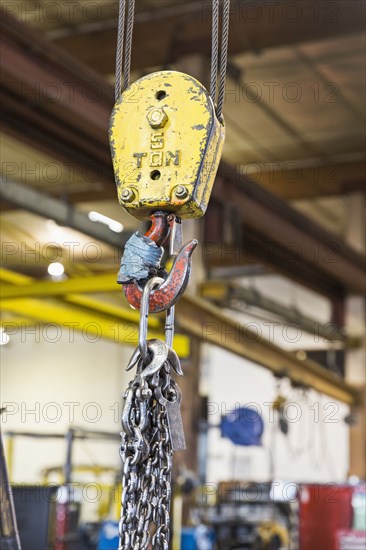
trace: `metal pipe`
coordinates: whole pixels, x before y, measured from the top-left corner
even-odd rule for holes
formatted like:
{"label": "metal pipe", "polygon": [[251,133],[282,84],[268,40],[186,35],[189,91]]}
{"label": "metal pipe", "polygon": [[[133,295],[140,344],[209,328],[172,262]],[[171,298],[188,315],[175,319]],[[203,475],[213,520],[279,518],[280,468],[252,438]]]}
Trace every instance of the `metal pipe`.
{"label": "metal pipe", "polygon": [[10,182],[2,177],[0,180],[0,196],[6,201],[26,210],[47,218],[51,218],[62,225],[67,226],[91,236],[105,243],[117,248],[121,248],[127,241],[131,235],[130,231],[118,234],[110,230],[108,226],[93,222],[89,219],[87,214],[80,212],[71,205],[66,202],[53,198],[26,185],[14,181]]}
{"label": "metal pipe", "polygon": [[305,315],[295,307],[288,307],[274,300],[264,296],[254,289],[242,287],[231,284],[227,285],[221,282],[209,282],[202,285],[202,295],[219,305],[230,308],[243,313],[246,313],[243,303],[257,307],[261,309],[272,313],[290,323],[293,323],[306,332],[322,337],[329,341],[334,341],[347,342],[348,339],[346,333],[338,328],[335,324],[331,322],[324,324],[313,319]]}

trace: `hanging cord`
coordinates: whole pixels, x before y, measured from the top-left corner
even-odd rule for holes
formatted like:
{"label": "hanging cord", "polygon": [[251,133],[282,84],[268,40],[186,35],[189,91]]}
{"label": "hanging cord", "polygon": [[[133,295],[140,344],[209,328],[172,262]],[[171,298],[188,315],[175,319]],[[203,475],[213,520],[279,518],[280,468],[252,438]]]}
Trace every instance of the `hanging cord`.
{"label": "hanging cord", "polygon": [[216,95],[217,83],[218,61],[218,54],[219,24],[219,0],[212,0],[212,42],[211,65],[210,95],[215,102]]}
{"label": "hanging cord", "polygon": [[126,36],[126,40],[124,56],[124,80],[122,92],[129,86],[130,80],[131,58],[132,46],[132,42],[133,30],[135,7],[135,0],[130,0],[128,8],[128,14]]}
{"label": "hanging cord", "polygon": [[220,75],[218,97],[216,113],[219,120],[221,117],[223,108],[225,93],[226,77],[228,54],[229,23],[230,15],[230,0],[224,0],[223,13],[223,19],[222,42],[221,46],[220,69]]}
{"label": "hanging cord", "polygon": [[[127,26],[126,31],[126,41],[125,38],[126,2],[126,0],[119,0],[119,7],[118,28],[117,41],[116,64],[115,97],[116,102],[124,90],[129,86],[130,78],[131,60],[132,42],[135,6],[135,0],[128,0]],[[123,87],[122,84],[122,73],[123,75]]]}
{"label": "hanging cord", "polygon": [[[220,0],[212,0],[212,43],[211,66],[210,94],[215,104],[217,94],[217,102],[216,113],[218,118],[221,119],[224,101],[228,54],[229,20],[230,18],[230,0],[223,0],[223,18],[220,63],[220,74],[218,90],[218,96],[217,93],[218,64],[219,52],[219,30],[220,8]],[[132,44],[133,31],[135,8],[135,0],[128,0],[127,25],[125,24],[126,18],[126,0],[119,0],[119,8],[116,63],[115,98],[116,102],[122,93],[128,88],[130,81]],[[123,75],[123,86],[122,83],[122,73]]]}
{"label": "hanging cord", "polygon": [[120,0],[119,3],[118,31],[117,38],[116,64],[115,94],[115,98],[116,102],[119,99],[121,92],[122,67],[123,53],[124,38],[125,16],[125,0]]}

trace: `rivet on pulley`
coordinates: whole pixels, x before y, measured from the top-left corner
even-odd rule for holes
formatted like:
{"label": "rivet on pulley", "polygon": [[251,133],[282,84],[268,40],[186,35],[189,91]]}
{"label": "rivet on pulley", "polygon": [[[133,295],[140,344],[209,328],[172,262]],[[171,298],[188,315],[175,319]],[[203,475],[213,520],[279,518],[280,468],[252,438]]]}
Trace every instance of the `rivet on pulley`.
{"label": "rivet on pulley", "polygon": [[189,193],[187,187],[182,185],[178,185],[175,190],[175,194],[178,199],[185,199],[188,195]]}
{"label": "rivet on pulley", "polygon": [[132,202],[135,198],[136,197],[135,192],[131,189],[124,189],[121,194],[121,197],[124,202]]}
{"label": "rivet on pulley", "polygon": [[153,108],[147,115],[147,119],[151,127],[155,129],[163,128],[167,122],[168,121],[168,117],[163,108]]}

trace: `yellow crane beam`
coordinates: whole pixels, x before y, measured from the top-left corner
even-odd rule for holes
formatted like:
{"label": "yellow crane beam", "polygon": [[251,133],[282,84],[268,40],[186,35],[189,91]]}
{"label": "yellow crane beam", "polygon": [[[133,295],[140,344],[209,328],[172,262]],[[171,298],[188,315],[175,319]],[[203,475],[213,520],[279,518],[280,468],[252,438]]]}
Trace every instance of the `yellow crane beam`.
{"label": "yellow crane beam", "polygon": [[[2,284],[0,289],[1,297],[5,299],[27,297],[62,296],[68,294],[82,293],[117,292],[121,288],[117,283],[117,278],[115,273],[111,273],[99,275],[94,274],[89,277],[80,277],[72,278],[61,281],[36,281],[30,277],[16,273],[8,269],[0,268],[0,280],[8,284]],[[136,313],[136,320],[140,316]]]}
{"label": "yellow crane beam", "polygon": [[[60,330],[81,332],[87,341],[93,342],[103,338],[122,344],[136,346],[138,342],[138,325],[131,322],[121,322],[118,318],[102,314],[55,300],[38,300],[30,298],[17,298],[19,299],[2,300],[1,305],[2,310],[21,316],[26,314],[27,317],[31,318],[37,323],[53,325]],[[174,340],[175,349],[182,359],[189,356],[189,337],[177,333]],[[164,339],[162,332],[155,329],[149,332],[149,337],[154,338]],[[10,326],[16,325],[21,329],[25,327],[9,320],[5,325]]]}
{"label": "yellow crane beam", "polygon": [[[36,281],[30,277],[2,268],[0,268],[0,280],[11,284],[2,284],[0,287],[0,299],[5,300],[22,298],[53,297],[61,297],[67,302],[85,307],[99,312],[105,314],[113,316],[125,321],[139,324],[139,312],[131,309],[113,305],[76,293],[92,293],[115,292],[121,289],[116,282],[116,278],[115,274],[101,275],[94,275],[90,277],[81,277],[69,279],[62,281]],[[159,319],[152,316],[149,320],[149,327],[157,329],[161,328],[161,323]]]}
{"label": "yellow crane beam", "polygon": [[[82,333],[91,341],[103,338],[122,344],[136,346],[138,342],[138,328],[139,312],[103,302],[92,297],[68,293],[82,289],[82,283],[91,292],[101,292],[118,290],[116,283],[115,275],[100,276],[104,283],[98,287],[94,283],[88,286],[89,278],[78,278],[74,284],[72,279],[60,282],[46,281],[36,282],[30,277],[4,269],[0,269],[0,280],[14,284],[1,285],[1,309],[22,318],[27,317],[27,323],[9,320],[4,322],[2,326],[15,326],[21,329],[29,325],[29,319],[33,319],[33,323],[54,324],[64,330],[74,330]],[[188,358],[190,351],[189,337],[177,333],[174,340],[175,349],[181,358]],[[149,337],[165,339],[161,329],[161,322],[155,317],[150,317],[149,322]],[[11,299],[6,296],[10,290],[26,290],[21,297],[15,297],[13,291]],[[36,299],[41,297],[62,298],[63,300]],[[99,278],[93,275],[92,280]],[[58,285],[62,285],[62,293]]]}
{"label": "yellow crane beam", "polygon": [[[285,372],[287,377],[298,384],[302,384],[343,402],[350,404],[356,404],[362,401],[362,393],[360,389],[352,386],[311,360],[299,360],[296,355],[281,348],[241,325],[235,320],[222,313],[221,309],[200,298],[184,295],[177,305],[177,312],[180,327],[188,334],[207,342],[216,345],[266,368],[278,375]],[[106,292],[115,291],[115,275],[93,275],[92,279],[80,278],[71,279],[58,283],[42,281],[30,283],[28,278],[23,281],[15,273],[19,286],[12,288],[8,285],[3,285],[1,306],[15,314],[29,317],[51,319],[58,323],[65,315],[70,324],[72,314],[76,322],[98,322],[99,316],[101,321],[100,326],[104,337],[111,339],[115,337],[110,328],[110,320],[117,318],[101,313],[81,317],[81,313],[85,314],[86,309],[54,300],[52,304],[45,300],[36,300],[36,296],[63,297],[69,301],[75,298],[73,292]],[[186,357],[188,352],[188,342],[183,335],[176,335],[175,348],[181,357]],[[94,298],[83,295],[75,297],[80,306],[92,306]],[[121,343],[131,336],[122,331],[119,335]],[[7,270],[2,279],[12,283],[12,278]],[[55,310],[63,304],[66,311]],[[103,308],[116,307],[103,304]],[[109,326],[104,323],[108,319]],[[0,280],[3,275],[0,270]],[[41,308],[46,309],[42,314]]]}

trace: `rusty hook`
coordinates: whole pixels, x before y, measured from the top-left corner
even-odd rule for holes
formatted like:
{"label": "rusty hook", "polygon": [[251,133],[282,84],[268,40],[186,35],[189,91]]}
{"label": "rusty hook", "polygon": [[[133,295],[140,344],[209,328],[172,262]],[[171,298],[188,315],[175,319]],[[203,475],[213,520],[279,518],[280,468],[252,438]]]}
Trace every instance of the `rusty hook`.
{"label": "rusty hook", "polygon": [[[166,280],[155,290],[151,291],[149,302],[149,313],[155,313],[165,311],[174,305],[185,290],[188,284],[191,267],[191,256],[199,241],[194,239],[183,246],[175,259],[171,270]],[[123,284],[123,289],[128,302],[136,309],[140,309],[140,306],[143,292],[143,288],[136,282]]]}
{"label": "rusty hook", "polygon": [[149,238],[155,242],[159,246],[164,246],[169,236],[170,232],[170,215],[166,213],[158,211],[151,215],[152,224],[148,231],[144,235]]}

